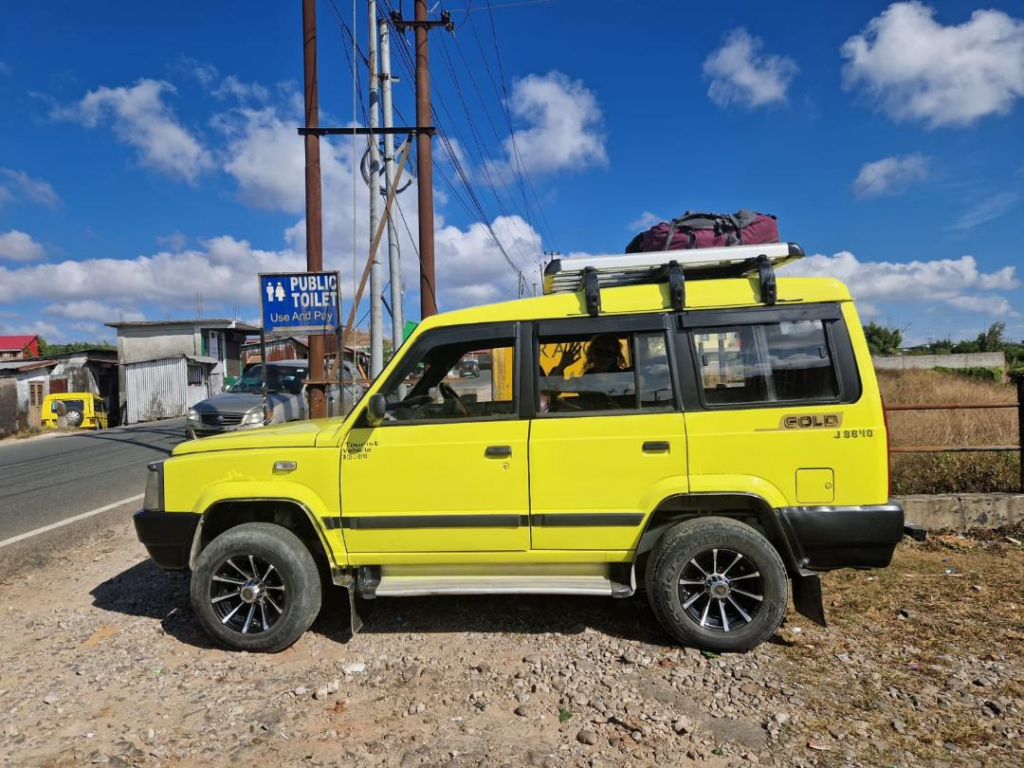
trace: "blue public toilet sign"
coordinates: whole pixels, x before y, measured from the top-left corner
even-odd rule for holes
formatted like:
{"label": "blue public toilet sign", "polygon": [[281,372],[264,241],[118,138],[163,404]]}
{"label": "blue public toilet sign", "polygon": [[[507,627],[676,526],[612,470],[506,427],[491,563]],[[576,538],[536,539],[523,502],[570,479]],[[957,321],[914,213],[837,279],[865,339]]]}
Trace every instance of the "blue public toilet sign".
{"label": "blue public toilet sign", "polygon": [[296,333],[333,333],[339,325],[339,272],[326,272],[278,273],[259,275],[263,327],[266,335],[288,335]]}

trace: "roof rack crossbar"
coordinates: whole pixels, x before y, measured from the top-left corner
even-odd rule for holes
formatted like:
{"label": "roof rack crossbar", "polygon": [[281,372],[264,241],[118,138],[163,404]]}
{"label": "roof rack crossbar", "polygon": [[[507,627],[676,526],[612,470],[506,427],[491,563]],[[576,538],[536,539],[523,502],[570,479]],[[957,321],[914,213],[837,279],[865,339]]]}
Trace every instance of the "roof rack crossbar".
{"label": "roof rack crossbar", "polygon": [[544,270],[544,294],[584,291],[586,311],[593,316],[601,312],[601,288],[660,283],[668,282],[670,303],[679,312],[685,307],[686,283],[695,280],[757,277],[760,284],[761,302],[770,306],[777,302],[778,292],[775,271],[780,266],[803,257],[803,251],[798,245],[789,243],[682,250],[636,254],[578,257],[552,260]]}

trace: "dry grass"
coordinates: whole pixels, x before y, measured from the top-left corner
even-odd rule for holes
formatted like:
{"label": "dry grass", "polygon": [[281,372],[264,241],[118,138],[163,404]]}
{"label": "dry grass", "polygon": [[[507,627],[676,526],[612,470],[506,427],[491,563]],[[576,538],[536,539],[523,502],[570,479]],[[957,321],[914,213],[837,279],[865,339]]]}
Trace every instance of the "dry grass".
{"label": "dry grass", "polygon": [[[987,765],[1021,764],[1010,758],[998,729],[1009,720],[986,718],[979,708],[964,707],[952,689],[954,708],[936,707],[936,696],[947,690],[946,681],[958,675],[969,681],[997,665],[1008,672],[983,691],[970,684],[968,689],[981,698],[1020,697],[1024,686],[1018,671],[1024,661],[1024,607],[1018,597],[1024,593],[1024,548],[1017,544],[1022,533],[1019,529],[930,537],[924,544],[905,540],[897,549],[891,568],[868,572],[847,570],[825,574],[823,584],[831,630],[821,632],[802,619],[793,620],[804,632],[794,635],[788,621],[782,632],[798,683],[824,693],[811,694],[806,716],[807,727],[825,734],[836,722],[868,721],[871,733],[883,736],[893,749],[908,750],[914,757],[898,764],[924,764],[937,758],[956,764],[968,764],[968,755],[950,752],[943,743],[967,750],[988,744]],[[855,660],[849,671],[859,673],[866,667],[880,676],[875,680],[849,679],[840,698],[826,694],[837,684],[837,654],[847,654]],[[906,734],[895,734],[890,722],[897,717],[906,723]],[[866,765],[880,765],[877,754],[860,755]],[[885,694],[894,688],[902,692],[899,700]],[[911,703],[910,696],[921,702],[920,710]],[[910,609],[904,619],[899,612]]]}
{"label": "dry grass", "polygon": [[[893,492],[898,494],[927,493],[1003,492],[1019,490],[1019,453],[1005,453],[951,454],[896,454],[893,458]],[[926,445],[1015,445],[1018,441],[1017,411],[1010,409],[923,411],[893,412],[888,415],[893,446]],[[881,371],[877,375],[885,404],[1015,402],[1017,390],[1012,385],[992,383],[943,372],[910,370],[897,372]]]}

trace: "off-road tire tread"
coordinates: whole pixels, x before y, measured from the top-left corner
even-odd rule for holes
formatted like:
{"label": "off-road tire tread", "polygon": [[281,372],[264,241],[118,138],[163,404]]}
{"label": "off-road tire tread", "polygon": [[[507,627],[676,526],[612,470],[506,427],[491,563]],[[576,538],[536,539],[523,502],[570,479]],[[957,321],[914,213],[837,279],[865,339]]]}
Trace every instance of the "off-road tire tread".
{"label": "off-road tire tread", "polygon": [[[199,555],[191,580],[190,595],[193,608],[207,633],[219,644],[231,649],[255,652],[277,652],[293,645],[312,624],[320,611],[323,592],[319,570],[309,548],[292,532],[282,526],[269,523],[245,523],[229,529],[215,538]],[[285,613],[269,631],[248,635],[242,635],[224,626],[217,617],[208,597],[209,583],[216,565],[233,552],[258,555],[273,563],[290,588],[290,598]]]}
{"label": "off-road tire tread", "polygon": [[[771,542],[752,527],[730,518],[709,516],[681,522],[666,531],[648,558],[645,577],[649,603],[660,624],[676,641],[684,645],[715,652],[744,652],[769,639],[782,622],[788,605],[789,587],[785,566]],[[678,596],[678,571],[697,549],[702,549],[709,546],[740,548],[756,555],[765,586],[765,601],[753,622],[734,632],[725,633],[702,630],[686,615]]]}

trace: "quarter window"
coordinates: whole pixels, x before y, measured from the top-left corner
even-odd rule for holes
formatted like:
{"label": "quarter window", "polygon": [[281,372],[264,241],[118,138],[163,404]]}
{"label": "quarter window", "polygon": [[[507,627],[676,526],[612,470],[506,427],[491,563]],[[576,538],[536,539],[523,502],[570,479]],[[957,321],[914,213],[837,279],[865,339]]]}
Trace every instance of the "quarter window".
{"label": "quarter window", "polygon": [[725,327],[694,331],[693,336],[705,402],[713,406],[743,405],[776,402],[835,400],[839,395],[839,387],[825,326],[821,320],[802,320],[766,324]]}
{"label": "quarter window", "polygon": [[610,333],[584,334],[541,337],[539,346],[538,397],[537,408],[540,413],[561,413],[673,408],[674,398],[664,333]]}

